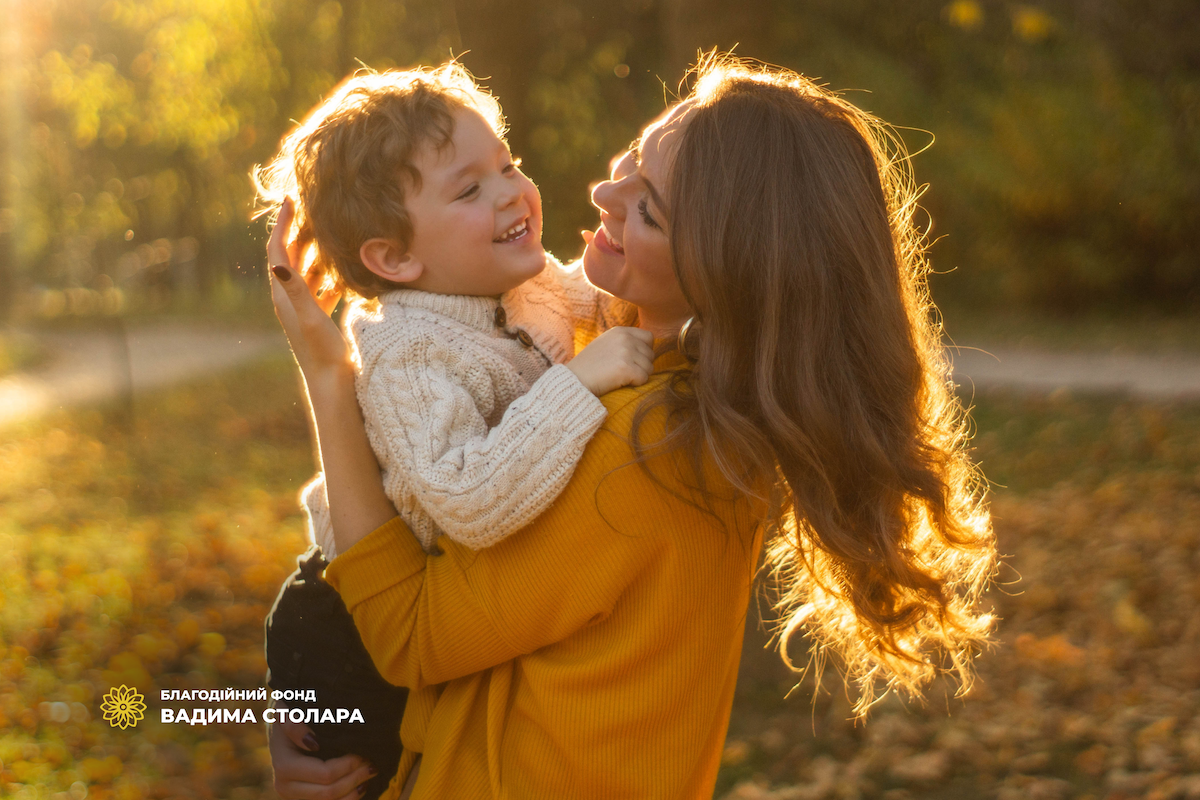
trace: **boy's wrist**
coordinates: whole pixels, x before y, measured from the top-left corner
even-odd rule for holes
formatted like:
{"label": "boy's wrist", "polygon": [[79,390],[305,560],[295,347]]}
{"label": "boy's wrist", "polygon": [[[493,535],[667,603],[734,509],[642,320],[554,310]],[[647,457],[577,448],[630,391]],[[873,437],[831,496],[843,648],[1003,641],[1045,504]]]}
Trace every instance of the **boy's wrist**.
{"label": "boy's wrist", "polygon": [[588,391],[596,395],[599,394],[593,384],[593,377],[590,371],[584,366],[579,365],[573,361],[567,363],[565,366]]}

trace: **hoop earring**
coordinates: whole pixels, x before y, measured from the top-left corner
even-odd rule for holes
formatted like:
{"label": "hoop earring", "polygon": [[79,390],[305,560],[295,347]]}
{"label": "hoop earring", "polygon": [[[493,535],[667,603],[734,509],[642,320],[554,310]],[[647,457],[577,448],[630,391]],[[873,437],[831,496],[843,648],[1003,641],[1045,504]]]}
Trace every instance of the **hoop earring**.
{"label": "hoop earring", "polygon": [[694,360],[688,353],[686,347],[687,337],[692,328],[695,321],[695,316],[692,316],[682,325],[678,333],[677,346],[679,350],[684,356],[690,360]]}

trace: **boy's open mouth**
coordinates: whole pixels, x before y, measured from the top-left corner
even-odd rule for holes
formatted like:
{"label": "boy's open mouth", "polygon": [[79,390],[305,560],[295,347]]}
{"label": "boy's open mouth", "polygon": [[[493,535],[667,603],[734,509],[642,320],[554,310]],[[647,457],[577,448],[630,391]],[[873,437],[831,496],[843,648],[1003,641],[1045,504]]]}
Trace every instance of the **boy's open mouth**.
{"label": "boy's open mouth", "polygon": [[526,219],[506,231],[499,237],[493,240],[496,243],[507,243],[524,238],[529,232],[529,221]]}

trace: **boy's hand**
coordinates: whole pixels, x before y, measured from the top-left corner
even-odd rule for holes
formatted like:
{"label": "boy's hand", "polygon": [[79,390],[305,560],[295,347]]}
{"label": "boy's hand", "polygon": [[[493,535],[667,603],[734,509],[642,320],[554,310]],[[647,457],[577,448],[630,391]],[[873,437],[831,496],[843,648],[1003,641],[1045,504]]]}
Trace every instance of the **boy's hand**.
{"label": "boy's hand", "polygon": [[624,386],[635,386],[645,383],[653,371],[653,334],[648,331],[630,327],[614,327],[604,332],[590,343],[566,365],[589,391],[598,396]]}

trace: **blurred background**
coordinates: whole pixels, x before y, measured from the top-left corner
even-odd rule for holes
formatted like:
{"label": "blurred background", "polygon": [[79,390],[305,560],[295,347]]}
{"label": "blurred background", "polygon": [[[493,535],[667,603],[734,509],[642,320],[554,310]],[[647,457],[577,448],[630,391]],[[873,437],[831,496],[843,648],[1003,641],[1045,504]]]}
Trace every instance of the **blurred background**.
{"label": "blurred background", "polygon": [[1200,294],[1200,44],[1195,3],[1182,0],[1046,0],[1040,3],[922,0],[888,4],[862,0],[743,0],[618,0],[603,4],[557,0],[410,2],[230,0],[4,0],[0,214],[0,318],[233,306],[257,291],[263,225],[248,222],[251,165],[268,160],[282,135],[336,82],[362,63],[377,68],[441,62],[454,53],[499,96],[511,125],[511,142],[546,199],[546,245],[565,260],[579,251],[578,229],[594,225],[585,187],[672,96],[700,48],[719,45],[817,77],[902,130],[911,150],[931,148],[915,161],[932,224],[938,300],[994,309],[1176,313],[1197,310]]}
{"label": "blurred background", "polygon": [[[510,142],[543,193],[546,247],[566,261],[582,249],[577,230],[596,225],[585,188],[671,99],[698,51],[716,46],[802,71],[896,126],[912,152],[931,244],[932,288],[953,340],[999,354],[1010,371],[993,380],[959,378],[964,405],[973,407],[975,454],[988,477],[1004,566],[989,600],[1002,618],[995,648],[980,657],[980,684],[964,699],[939,682],[924,704],[888,699],[855,726],[833,667],[821,688],[786,671],[753,614],[717,797],[813,800],[840,798],[1200,798],[1200,270],[1200,9],[1194,0],[910,0],[740,0],[458,0],[373,3],[351,0],[0,0],[0,540],[9,556],[0,563],[0,794],[31,799],[273,797],[261,724],[163,725],[160,690],[262,686],[262,619],[306,538],[295,495],[314,463],[294,369],[274,329],[262,272],[265,225],[251,221],[251,166],[269,160],[281,136],[339,79],[356,68],[436,64],[455,54],[499,97],[511,125]],[[102,695],[122,683],[147,695],[147,718],[126,731],[102,720]]]}

